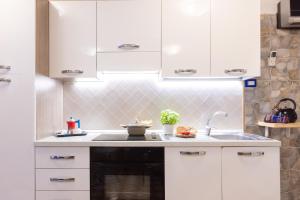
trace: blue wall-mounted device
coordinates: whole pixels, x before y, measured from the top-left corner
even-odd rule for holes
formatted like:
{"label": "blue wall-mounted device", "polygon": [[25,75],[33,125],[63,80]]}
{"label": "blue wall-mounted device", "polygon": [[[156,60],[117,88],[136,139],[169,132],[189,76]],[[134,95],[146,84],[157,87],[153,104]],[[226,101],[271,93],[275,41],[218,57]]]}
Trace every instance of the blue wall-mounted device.
{"label": "blue wall-mounted device", "polygon": [[249,79],[244,81],[245,85],[244,83],[245,87],[246,88],[255,88],[257,85],[257,80],[255,79]]}

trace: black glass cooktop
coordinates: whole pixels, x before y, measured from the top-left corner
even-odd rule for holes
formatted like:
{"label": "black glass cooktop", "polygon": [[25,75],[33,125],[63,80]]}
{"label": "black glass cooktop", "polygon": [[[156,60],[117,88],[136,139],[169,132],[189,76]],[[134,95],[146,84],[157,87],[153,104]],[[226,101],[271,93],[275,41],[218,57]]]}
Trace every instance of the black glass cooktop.
{"label": "black glass cooktop", "polygon": [[104,133],[106,134],[101,134],[94,139],[92,140],[95,141],[161,141],[161,139],[160,135],[156,133],[146,134],[142,136],[132,136],[127,134],[121,133]]}

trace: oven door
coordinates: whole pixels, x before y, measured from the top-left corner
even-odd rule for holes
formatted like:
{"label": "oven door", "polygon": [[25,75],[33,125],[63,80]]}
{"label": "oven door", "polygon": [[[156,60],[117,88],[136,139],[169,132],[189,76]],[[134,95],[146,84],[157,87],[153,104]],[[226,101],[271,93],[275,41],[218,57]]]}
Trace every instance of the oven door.
{"label": "oven door", "polygon": [[91,200],[164,200],[165,193],[164,192],[164,167],[162,163],[98,163],[91,163]]}

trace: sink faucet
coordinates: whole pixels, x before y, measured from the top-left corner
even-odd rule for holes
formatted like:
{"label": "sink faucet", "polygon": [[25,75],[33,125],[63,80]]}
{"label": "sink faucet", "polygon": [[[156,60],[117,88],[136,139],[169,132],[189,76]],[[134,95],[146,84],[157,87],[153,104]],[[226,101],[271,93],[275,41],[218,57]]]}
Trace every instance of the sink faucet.
{"label": "sink faucet", "polygon": [[210,136],[212,127],[211,128],[210,123],[216,116],[221,115],[225,117],[228,117],[228,113],[227,113],[223,111],[218,111],[214,113],[207,121],[205,129],[206,130],[206,134],[209,136]]}

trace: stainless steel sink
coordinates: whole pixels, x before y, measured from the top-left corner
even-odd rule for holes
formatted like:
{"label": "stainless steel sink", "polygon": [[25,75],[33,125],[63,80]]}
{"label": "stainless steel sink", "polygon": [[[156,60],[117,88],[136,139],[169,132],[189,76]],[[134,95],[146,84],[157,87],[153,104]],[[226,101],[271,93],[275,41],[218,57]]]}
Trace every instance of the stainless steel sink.
{"label": "stainless steel sink", "polygon": [[240,134],[225,134],[223,135],[210,135],[210,137],[221,140],[268,140],[268,138],[265,138],[257,135],[243,134],[244,135]]}

